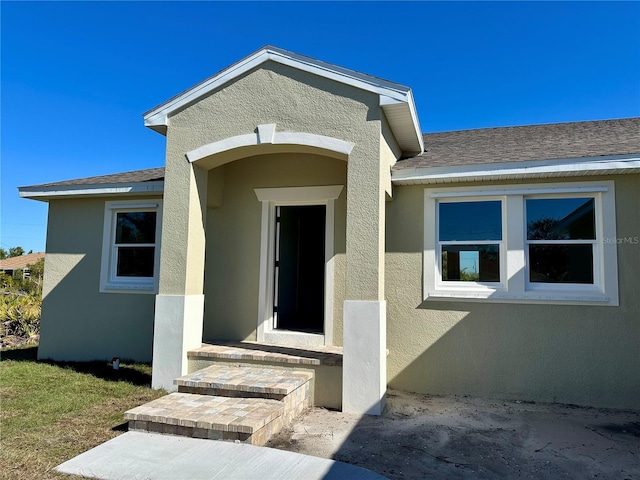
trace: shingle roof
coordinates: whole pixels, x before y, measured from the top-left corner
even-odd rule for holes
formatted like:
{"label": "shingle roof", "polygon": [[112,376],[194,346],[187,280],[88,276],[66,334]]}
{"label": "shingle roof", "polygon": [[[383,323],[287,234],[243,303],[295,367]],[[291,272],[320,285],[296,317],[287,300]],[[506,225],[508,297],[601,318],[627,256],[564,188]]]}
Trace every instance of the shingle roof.
{"label": "shingle roof", "polygon": [[[623,119],[507,127],[466,130],[424,134],[425,151],[422,155],[398,161],[393,168],[394,172],[410,168],[440,167],[540,160],[583,158],[636,154],[640,154],[640,117]],[[164,180],[164,167],[36,185],[22,188],[59,187],[86,185],[119,184],[159,181]]]}
{"label": "shingle roof", "polygon": [[455,131],[424,134],[425,152],[418,156],[401,160],[393,167],[396,171],[411,168],[439,167],[509,162],[579,158],[635,154],[640,154],[640,118],[628,118],[624,119],[551,124]]}
{"label": "shingle roof", "polygon": [[124,184],[129,183],[139,183],[155,181],[162,181],[164,178],[164,167],[156,168],[106,175],[82,178],[30,186],[27,188],[44,187],[58,187],[82,185]]}
{"label": "shingle roof", "polygon": [[8,258],[0,261],[0,270],[7,270],[24,269],[26,266],[35,264],[39,260],[45,257],[45,252],[39,252],[37,253],[25,254],[25,255]]}

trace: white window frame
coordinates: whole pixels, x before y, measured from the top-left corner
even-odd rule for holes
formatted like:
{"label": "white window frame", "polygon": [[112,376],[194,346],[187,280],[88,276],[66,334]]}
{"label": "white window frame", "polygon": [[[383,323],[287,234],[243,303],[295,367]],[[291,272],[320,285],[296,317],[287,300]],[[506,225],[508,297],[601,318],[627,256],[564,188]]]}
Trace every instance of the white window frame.
{"label": "white window frame", "polygon": [[496,282],[442,281],[442,276],[440,273],[436,278],[436,285],[438,289],[443,290],[449,289],[463,293],[469,290],[471,285],[474,291],[489,293],[488,292],[505,290],[505,280],[507,272],[505,262],[502,261],[503,254],[506,250],[506,231],[504,221],[504,217],[506,212],[504,198],[499,196],[493,196],[489,195],[481,198],[473,197],[460,197],[451,199],[449,203],[466,202],[497,201],[501,201],[502,223],[502,240],[486,240],[478,241],[474,240],[464,241],[439,241],[439,210],[436,203],[436,210],[435,215],[436,221],[435,226],[436,230],[435,235],[437,245],[436,252],[436,264],[439,272],[441,272],[442,264],[442,250],[441,245],[465,245],[469,244],[478,245],[498,245],[500,262],[500,280]]}
{"label": "white window frame", "polygon": [[[535,303],[577,305],[598,305],[619,306],[617,260],[616,235],[615,212],[615,193],[613,181],[595,182],[549,183],[477,187],[439,188],[426,188],[424,194],[424,218],[423,295],[425,300],[482,301],[508,303]],[[547,198],[567,198],[572,197],[589,197],[595,199],[595,219],[596,241],[579,243],[593,243],[593,254],[594,284],[582,284],[538,283],[529,281],[528,254],[528,242],[526,238],[526,199]],[[438,202],[475,201],[502,200],[502,242],[490,242],[500,244],[500,282],[490,282],[442,281],[441,268],[441,245],[453,242],[440,242],[438,232]],[[471,241],[462,243],[479,243]]]}
{"label": "white window frame", "polygon": [[[102,255],[100,278],[100,293],[131,293],[154,294],[158,292],[162,213],[162,200],[146,200],[142,201],[109,201],[105,202]],[[117,214],[127,212],[156,212],[156,225],[155,244],[145,244],[141,246],[154,246],[154,276],[149,278],[135,277],[118,277],[116,273],[116,263],[117,247],[115,241]]]}

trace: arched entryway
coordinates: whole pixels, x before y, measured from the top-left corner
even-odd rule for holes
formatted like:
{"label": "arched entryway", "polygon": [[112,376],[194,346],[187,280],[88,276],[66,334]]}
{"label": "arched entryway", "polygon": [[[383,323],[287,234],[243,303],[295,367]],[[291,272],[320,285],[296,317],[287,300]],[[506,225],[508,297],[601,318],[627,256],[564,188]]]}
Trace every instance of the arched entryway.
{"label": "arched entryway", "polygon": [[[292,345],[331,345],[337,343],[334,334],[334,318],[341,318],[343,295],[335,302],[334,288],[336,269],[335,254],[345,254],[347,157],[353,145],[345,141],[307,133],[275,132],[275,125],[260,125],[253,134],[242,135],[207,145],[186,154],[194,166],[208,169],[207,189],[205,285],[203,340],[246,340]],[[344,284],[344,261],[338,263],[338,277]]]}

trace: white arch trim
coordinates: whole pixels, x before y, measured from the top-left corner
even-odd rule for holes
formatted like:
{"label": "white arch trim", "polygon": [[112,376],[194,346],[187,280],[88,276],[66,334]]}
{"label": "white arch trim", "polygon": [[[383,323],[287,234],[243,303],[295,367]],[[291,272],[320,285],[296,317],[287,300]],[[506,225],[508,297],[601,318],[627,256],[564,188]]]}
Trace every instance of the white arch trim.
{"label": "white arch trim", "polygon": [[240,135],[228,138],[208,144],[187,152],[187,159],[192,163],[207,157],[239,148],[268,144],[279,145],[296,145],[316,148],[333,152],[345,157],[349,155],[355,145],[354,143],[332,137],[302,132],[275,132],[276,124],[258,125],[256,133]]}

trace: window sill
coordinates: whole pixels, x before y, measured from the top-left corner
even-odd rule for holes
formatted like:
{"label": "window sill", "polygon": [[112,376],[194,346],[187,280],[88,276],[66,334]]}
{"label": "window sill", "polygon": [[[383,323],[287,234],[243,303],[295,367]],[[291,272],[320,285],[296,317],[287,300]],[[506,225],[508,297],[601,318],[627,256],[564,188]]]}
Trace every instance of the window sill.
{"label": "window sill", "polygon": [[559,305],[595,305],[616,306],[619,304],[613,300],[608,296],[600,294],[583,294],[572,292],[560,293],[562,292],[535,292],[523,294],[511,294],[504,292],[483,292],[439,291],[429,292],[426,301],[458,301],[467,302],[478,301],[494,303],[542,304]]}
{"label": "window sill", "polygon": [[157,294],[157,289],[153,284],[147,283],[109,283],[105,285],[100,289],[100,293],[117,293],[140,294]]}

